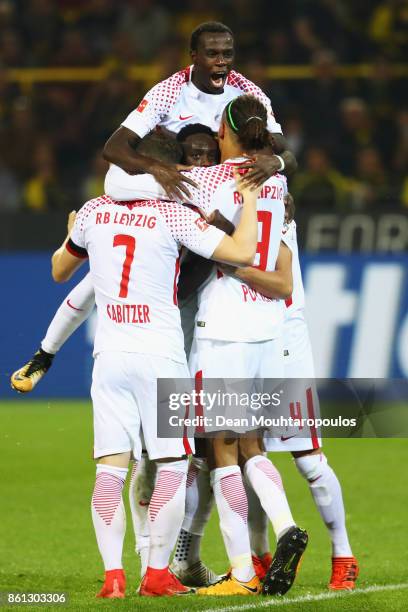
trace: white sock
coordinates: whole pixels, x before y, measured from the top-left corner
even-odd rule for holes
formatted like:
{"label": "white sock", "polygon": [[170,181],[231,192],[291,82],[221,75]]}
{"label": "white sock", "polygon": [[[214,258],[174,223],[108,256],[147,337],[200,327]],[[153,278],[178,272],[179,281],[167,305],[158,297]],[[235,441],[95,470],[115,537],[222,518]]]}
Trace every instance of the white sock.
{"label": "white sock", "polygon": [[255,574],[252,562],[247,521],[248,509],[248,504],[239,465],[214,469],[211,473],[211,481],[220,521],[220,526],[226,550],[230,563],[233,576],[241,581],[250,581]]}
{"label": "white sock", "polygon": [[295,525],[283,487],[281,478],[279,472],[268,458],[258,454],[247,461],[244,469],[245,475],[251,485],[259,498],[262,506],[272,524],[277,540],[286,531],[291,527]]}
{"label": "white sock", "polygon": [[55,354],[72,334],[89,316],[95,304],[94,290],[89,272],[82,280],[68,295],[59,307],[47,330],[45,338],[41,341],[41,348],[48,353]]}
{"label": "white sock", "polygon": [[140,557],[141,565],[141,577],[143,577],[147,568],[150,538],[148,514],[148,508],[154,487],[156,474],[156,463],[149,460],[146,454],[142,454],[141,459],[133,464],[129,487],[129,501],[135,538],[135,550]]}
{"label": "white sock", "polygon": [[188,469],[186,487],[186,495],[185,514],[182,526],[177,542],[174,558],[182,568],[186,568],[200,560],[200,552],[203,533],[210,516],[214,498],[210,482],[210,474],[206,459],[193,457]]}
{"label": "white sock", "polygon": [[122,555],[123,543],[126,527],[126,519],[122,496],[122,491],[128,470],[103,464],[97,464],[96,473],[96,480],[92,498],[91,509],[98,547],[104,563],[105,571],[122,568]]}
{"label": "white sock", "polygon": [[163,569],[168,566],[170,557],[178,536],[184,515],[185,505],[185,497],[186,477],[188,466],[187,460],[181,460],[168,463],[157,463],[157,474],[155,486],[150,502],[148,512],[150,535],[149,561],[148,566],[155,569]]}
{"label": "white sock", "polygon": [[311,454],[300,457],[293,458],[300,473],[308,482],[311,493],[321,516],[329,532],[332,544],[332,557],[348,557],[352,555],[345,523],[345,513],[342,495],[341,487],[337,477],[332,468],[328,465],[327,459],[322,452],[318,454]]}
{"label": "white sock", "polygon": [[262,507],[259,498],[246,478],[243,479],[248,501],[248,524],[251,548],[252,554],[261,557],[270,550],[268,531],[268,518]]}

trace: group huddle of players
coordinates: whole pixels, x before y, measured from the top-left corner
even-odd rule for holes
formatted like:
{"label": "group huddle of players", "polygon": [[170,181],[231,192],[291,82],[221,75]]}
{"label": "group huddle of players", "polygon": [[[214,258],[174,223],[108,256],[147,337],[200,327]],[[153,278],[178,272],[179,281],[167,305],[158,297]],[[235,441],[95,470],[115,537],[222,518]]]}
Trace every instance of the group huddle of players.
{"label": "group huddle of players", "polygon": [[[340,483],[321,450],[321,442],[313,428],[283,430],[266,439],[257,427],[216,432],[207,427],[204,438],[160,438],[157,434],[157,378],[195,379],[196,390],[205,388],[206,379],[314,379],[313,359],[304,314],[304,299],[292,202],[285,177],[296,169],[296,160],[287,147],[267,97],[257,86],[232,69],[234,54],[232,31],[223,24],[212,22],[200,25],[191,36],[192,65],[153,87],[107,142],[103,153],[111,164],[105,180],[105,194],[86,203],[78,212],[69,215],[67,238],[52,258],[53,279],[63,283],[89,258],[90,271],[61,304],[35,356],[12,375],[12,387],[21,392],[31,391],[50,367],[57,351],[97,305],[92,394],[94,418],[94,455],[97,465],[91,512],[98,545],[105,569],[105,582],[98,596],[108,598],[124,597],[126,581],[122,563],[125,517],[122,493],[131,460],[130,503],[142,578],[139,594],[149,596],[176,595],[193,592],[202,595],[284,595],[291,587],[308,541],[307,532],[296,525],[278,471],[265,451],[291,451],[297,468],[306,481],[332,542],[331,589],[354,589],[359,569],[349,545]],[[224,576],[216,576],[200,559],[201,540],[215,501],[230,567]],[[290,406],[296,417],[313,416],[313,403],[303,396]],[[269,520],[276,536],[276,550],[271,555],[268,534]]]}

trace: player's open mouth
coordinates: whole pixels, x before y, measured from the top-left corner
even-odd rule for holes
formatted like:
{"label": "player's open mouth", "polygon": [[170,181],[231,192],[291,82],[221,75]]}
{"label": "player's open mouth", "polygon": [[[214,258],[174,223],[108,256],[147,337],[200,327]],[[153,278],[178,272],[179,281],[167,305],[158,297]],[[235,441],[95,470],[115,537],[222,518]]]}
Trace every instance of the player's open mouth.
{"label": "player's open mouth", "polygon": [[227,75],[228,74],[224,71],[220,72],[214,72],[210,77],[211,84],[216,88],[222,88],[224,85]]}

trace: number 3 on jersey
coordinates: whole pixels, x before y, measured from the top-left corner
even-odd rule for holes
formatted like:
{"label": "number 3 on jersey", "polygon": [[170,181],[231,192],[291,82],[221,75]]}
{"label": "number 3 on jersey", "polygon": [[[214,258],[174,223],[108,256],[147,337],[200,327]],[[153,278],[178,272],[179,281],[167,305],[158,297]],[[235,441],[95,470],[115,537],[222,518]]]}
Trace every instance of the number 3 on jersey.
{"label": "number 3 on jersey", "polygon": [[257,245],[257,249],[256,253],[259,254],[259,260],[258,264],[253,266],[254,267],[264,271],[267,267],[269,247],[271,234],[272,212],[263,210],[265,211],[258,211],[257,213],[258,221],[261,225],[261,235],[260,240]]}
{"label": "number 3 on jersey", "polygon": [[136,245],[136,239],[132,236],[120,234],[114,236],[113,247],[122,246],[126,246],[125,259],[123,265],[122,271],[122,275],[120,285],[119,297],[126,298],[128,294],[128,290],[129,280],[131,268],[133,262],[135,249]]}

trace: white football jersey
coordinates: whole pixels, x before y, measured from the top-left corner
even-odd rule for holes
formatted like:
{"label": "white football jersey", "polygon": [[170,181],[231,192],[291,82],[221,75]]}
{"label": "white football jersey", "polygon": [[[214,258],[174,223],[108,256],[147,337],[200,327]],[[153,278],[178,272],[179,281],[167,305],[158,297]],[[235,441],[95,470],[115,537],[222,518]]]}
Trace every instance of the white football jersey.
{"label": "white football jersey", "polygon": [[293,219],[289,224],[285,224],[282,234],[282,239],[288,246],[291,250],[292,254],[292,265],[293,291],[291,297],[286,300],[286,307],[285,318],[287,319],[294,315],[295,311],[303,310],[305,306],[305,297],[301,271],[299,258],[299,254],[297,240],[297,230],[296,223]]}
{"label": "white football jersey", "polygon": [[207,258],[211,256],[225,234],[216,228],[207,225],[200,215],[188,208],[174,202],[150,201],[117,202],[105,195],[86,203],[78,213],[67,249],[76,256],[89,256],[90,269],[98,312],[94,354],[104,351],[119,351],[157,354],[185,364],[184,343],[177,300],[177,286],[179,270],[179,251],[182,245]]}
{"label": "white football jersey", "polygon": [[282,133],[281,127],[276,121],[273,114],[270,100],[261,89],[236,71],[229,72],[222,94],[210,94],[200,91],[193,83],[191,79],[194,66],[189,66],[155,85],[145,96],[136,109],[131,112],[125,120],[122,125],[143,137],[157,126],[161,126],[177,134],[187,124],[201,123],[211,128],[214,132],[218,131],[223,110],[230,101],[238,96],[249,93],[257,97],[266,107],[268,115],[268,130],[272,133]]}
{"label": "white football jersey", "polygon": [[[281,335],[283,320],[283,302],[266,297],[239,280],[215,271],[199,294],[199,308],[196,320],[196,337],[230,341],[249,342],[271,339]],[[233,174],[233,167],[243,162],[243,157],[214,166],[205,168],[198,167],[185,174],[196,182],[198,188],[189,187],[192,202],[205,216],[217,208],[229,220],[236,225],[240,217],[242,205]],[[259,239],[255,265],[263,270],[274,271],[280,244],[284,220],[284,207],[283,198],[287,191],[286,177],[277,173],[266,181],[258,201]],[[106,177],[105,188],[108,193],[121,200],[142,197],[166,198],[165,191],[151,175],[129,175],[119,168],[111,168]]]}

